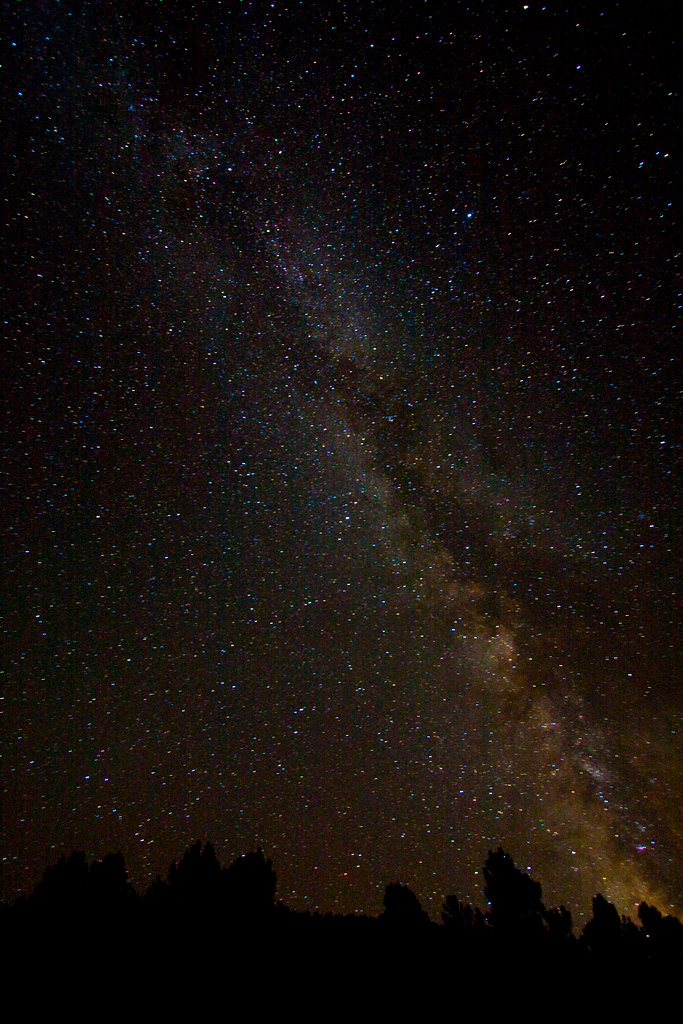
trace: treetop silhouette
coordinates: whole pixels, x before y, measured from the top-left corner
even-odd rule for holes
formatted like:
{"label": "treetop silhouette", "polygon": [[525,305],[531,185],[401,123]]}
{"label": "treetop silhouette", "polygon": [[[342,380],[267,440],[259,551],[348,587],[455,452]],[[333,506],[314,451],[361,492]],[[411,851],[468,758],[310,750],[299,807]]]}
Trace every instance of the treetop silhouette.
{"label": "treetop silhouette", "polygon": [[184,950],[187,956],[219,956],[253,949],[252,939],[270,935],[271,947],[282,955],[303,945],[314,958],[339,952],[385,950],[392,959],[402,950],[412,963],[443,954],[445,964],[456,954],[473,969],[489,970],[490,962],[518,967],[522,956],[529,963],[563,965],[570,971],[623,965],[664,967],[668,971],[683,964],[683,924],[642,902],[638,914],[642,926],[621,915],[601,893],[593,898],[593,913],[578,941],[573,937],[571,914],[564,907],[544,908],[541,885],[520,869],[502,848],[489,852],[484,867],[485,894],[490,908],[485,914],[451,895],[444,899],[440,926],[431,922],[415,893],[407,886],[394,881],[385,887],[382,914],[377,918],[350,915],[346,918],[296,911],[276,902],[277,874],[260,848],[235,859],[226,869],[221,866],[211,843],[196,841],[170,865],[166,881],[158,877],[140,898],[130,884],[122,853],[113,853],[89,865],[83,852],[74,851],[46,869],[32,895],[1,908],[0,921],[6,934],[25,942],[42,935],[67,936],[78,944],[81,936],[96,936],[102,948],[128,948],[134,941],[152,943],[157,950]]}
{"label": "treetop silhouette", "polygon": [[485,894],[491,908],[486,916],[491,926],[502,931],[528,934],[540,931],[543,927],[543,921],[546,911],[542,901],[542,892],[541,885],[515,866],[513,859],[500,847],[494,852],[490,851],[484,866]]}

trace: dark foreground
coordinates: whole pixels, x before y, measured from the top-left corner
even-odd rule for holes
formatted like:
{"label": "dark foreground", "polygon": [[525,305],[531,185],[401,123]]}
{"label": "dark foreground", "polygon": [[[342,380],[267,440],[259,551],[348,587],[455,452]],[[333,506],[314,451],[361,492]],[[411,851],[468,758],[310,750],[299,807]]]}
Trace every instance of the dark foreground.
{"label": "dark foreground", "polygon": [[276,901],[276,873],[259,849],[222,869],[210,844],[196,844],[143,894],[137,894],[129,882],[122,854],[113,854],[88,866],[85,856],[75,852],[47,870],[33,893],[1,909],[6,995],[19,995],[23,1009],[82,1007],[97,1015],[135,1009],[135,1013],[203,1011],[257,1015],[286,1006],[306,1014],[421,1012],[503,1011],[524,1006],[543,1014],[587,1009],[604,1011],[638,1004],[652,1009],[677,982],[683,962],[683,925],[642,902],[638,924],[623,916],[600,894],[593,899],[593,915],[577,937],[566,908],[544,908],[539,884],[520,871],[502,849],[490,853],[484,868],[488,911],[463,905],[453,894],[445,898],[440,924],[430,921],[412,890],[395,882],[387,886],[381,916],[299,913]]}

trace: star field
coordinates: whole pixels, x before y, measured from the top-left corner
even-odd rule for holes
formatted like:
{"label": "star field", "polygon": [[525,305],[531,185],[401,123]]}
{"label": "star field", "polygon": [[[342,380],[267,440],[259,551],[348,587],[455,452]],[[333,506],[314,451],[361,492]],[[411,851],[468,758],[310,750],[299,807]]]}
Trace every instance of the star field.
{"label": "star field", "polygon": [[387,881],[406,881],[435,917],[447,892],[481,904],[480,866],[500,843],[543,884],[545,900],[585,914],[598,890],[631,915],[641,899],[681,914],[680,460],[678,95],[670,3],[629,15],[620,6],[409,4],[393,13],[380,5],[92,3],[12,10],[3,55],[3,501],[2,685],[3,899],[32,888],[46,864],[75,847],[94,857],[121,848],[135,883],[143,887],[195,838],[210,838],[224,862],[259,844],[275,862],[280,898],[297,907],[376,913]]}

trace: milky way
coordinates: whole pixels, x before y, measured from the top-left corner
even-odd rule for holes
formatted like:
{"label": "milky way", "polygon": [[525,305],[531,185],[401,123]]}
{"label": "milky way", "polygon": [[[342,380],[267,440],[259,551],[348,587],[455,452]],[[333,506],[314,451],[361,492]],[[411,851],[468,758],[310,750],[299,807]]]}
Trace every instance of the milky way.
{"label": "milky way", "polygon": [[7,394],[3,467],[3,896],[31,888],[44,866],[75,846],[95,857],[121,847],[135,883],[143,887],[195,838],[211,838],[224,862],[260,844],[276,864],[280,897],[297,907],[378,912],[386,882],[410,883],[434,917],[447,893],[482,904],[479,873],[488,849],[501,844],[543,884],[545,900],[585,913],[598,890],[631,915],[641,899],[681,912],[681,730],[676,308],[674,51],[657,5],[631,22],[615,4],[580,18],[532,4],[472,14],[464,5],[413,5],[394,22],[374,4],[349,4],[334,15],[283,4],[245,6],[237,15],[202,3],[183,16],[170,5],[91,4],[14,14],[3,84],[8,126],[3,180]]}

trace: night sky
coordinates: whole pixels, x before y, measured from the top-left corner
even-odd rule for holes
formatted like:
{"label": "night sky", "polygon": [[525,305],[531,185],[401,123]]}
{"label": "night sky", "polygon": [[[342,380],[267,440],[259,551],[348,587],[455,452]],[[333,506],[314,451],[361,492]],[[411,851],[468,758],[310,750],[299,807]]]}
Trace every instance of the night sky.
{"label": "night sky", "polygon": [[94,858],[121,848],[134,883],[142,889],[196,838],[211,839],[223,864],[260,844],[278,871],[278,895],[295,908],[378,913],[387,882],[408,883],[434,918],[448,892],[483,906],[481,869],[488,850],[500,844],[543,885],[544,900],[585,915],[597,890],[632,917],[641,898],[678,914],[683,910],[680,447],[679,394],[679,97],[673,3],[284,3],[60,2],[3,4],[2,307],[2,896],[31,890],[46,865],[76,847]]}

